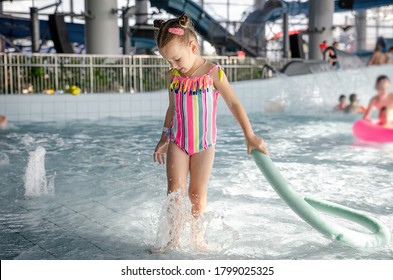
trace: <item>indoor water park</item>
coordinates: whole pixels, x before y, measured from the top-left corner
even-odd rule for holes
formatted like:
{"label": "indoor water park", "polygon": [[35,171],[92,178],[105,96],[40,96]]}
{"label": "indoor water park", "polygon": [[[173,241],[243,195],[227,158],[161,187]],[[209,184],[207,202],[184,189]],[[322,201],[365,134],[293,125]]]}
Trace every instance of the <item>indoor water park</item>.
{"label": "indoor water park", "polygon": [[359,260],[392,260],[393,252],[393,1],[347,0],[308,1],[254,0],[239,1],[229,0],[57,0],[4,1],[0,4],[0,260]]}

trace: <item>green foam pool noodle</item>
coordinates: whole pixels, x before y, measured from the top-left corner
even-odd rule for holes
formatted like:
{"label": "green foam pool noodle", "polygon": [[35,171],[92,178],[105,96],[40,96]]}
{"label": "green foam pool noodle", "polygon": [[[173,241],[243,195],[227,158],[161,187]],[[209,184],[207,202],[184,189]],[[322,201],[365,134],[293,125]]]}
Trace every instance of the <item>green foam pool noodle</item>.
{"label": "green foam pool noodle", "polygon": [[[252,150],[251,154],[256,164],[272,187],[291,209],[301,218],[315,229],[329,238],[342,242],[353,247],[364,248],[377,247],[387,245],[390,241],[391,233],[389,228],[375,218],[363,212],[359,211],[331,202],[308,197],[304,198],[299,195],[290,185],[267,155],[256,150]],[[370,233],[353,230],[344,227],[327,219],[319,211],[348,220],[361,225],[372,231]]]}

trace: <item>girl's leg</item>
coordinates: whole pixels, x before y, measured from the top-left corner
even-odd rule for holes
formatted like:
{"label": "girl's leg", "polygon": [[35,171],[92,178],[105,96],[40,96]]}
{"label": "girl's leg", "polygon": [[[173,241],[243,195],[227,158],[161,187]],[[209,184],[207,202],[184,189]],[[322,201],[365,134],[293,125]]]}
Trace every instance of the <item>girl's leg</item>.
{"label": "girl's leg", "polygon": [[167,162],[166,168],[168,184],[168,194],[176,191],[181,188],[183,194],[184,196],[187,182],[187,177],[189,168],[190,158],[189,156],[174,143],[170,141],[167,153]]}
{"label": "girl's leg", "polygon": [[208,149],[204,151],[194,155],[190,159],[190,183],[189,190],[188,194],[192,204],[192,216],[196,217],[202,214],[206,208],[207,194],[207,189],[208,183],[212,168],[214,160],[215,151],[215,147],[213,146]]}
{"label": "girl's leg", "polygon": [[207,189],[208,183],[212,168],[214,160],[215,151],[215,147],[213,146],[207,150],[192,156],[190,160],[190,178],[189,195],[192,205],[192,214],[194,218],[191,225],[192,243],[198,250],[205,251],[209,250],[205,240],[204,234],[205,230],[201,220],[200,221],[199,216],[205,211],[207,202]]}
{"label": "girl's leg", "polygon": [[169,145],[167,155],[167,166],[166,166],[168,185],[168,195],[174,192],[181,190],[181,194],[171,198],[170,204],[168,210],[168,220],[171,229],[169,233],[169,244],[167,245],[179,246],[180,244],[181,235],[183,231],[185,221],[184,217],[184,213],[182,211],[182,203],[185,190],[187,182],[187,178],[189,167],[190,157],[175,144],[172,141]]}

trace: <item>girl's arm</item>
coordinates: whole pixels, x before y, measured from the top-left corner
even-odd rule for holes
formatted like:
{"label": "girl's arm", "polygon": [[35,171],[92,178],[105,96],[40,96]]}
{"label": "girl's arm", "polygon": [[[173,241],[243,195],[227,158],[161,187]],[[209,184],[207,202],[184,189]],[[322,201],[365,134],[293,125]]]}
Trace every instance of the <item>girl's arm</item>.
{"label": "girl's arm", "polygon": [[[169,137],[164,134],[166,133],[162,132],[161,137],[157,145],[153,156],[154,162],[159,162],[157,163],[164,164],[165,162],[165,155],[167,151]],[[173,78],[173,74],[170,70],[167,75],[166,80],[168,85],[169,105],[166,114],[163,127],[169,128],[170,130],[171,121],[173,116],[174,108],[173,94],[170,90],[169,88]]]}
{"label": "girl's arm", "polygon": [[363,119],[369,119],[370,115],[371,115],[372,109],[374,106],[375,101],[375,97],[373,97],[370,101],[366,111],[363,117]]}
{"label": "girl's arm", "polygon": [[230,85],[225,73],[222,73],[221,80],[220,82],[220,71],[223,71],[218,67],[213,70],[211,75],[213,78],[215,88],[219,91],[231,112],[240,125],[242,129],[246,139],[247,143],[247,152],[250,154],[253,149],[259,150],[268,155],[268,150],[264,142],[263,138],[255,135],[250,123],[247,115],[242,105]]}
{"label": "girl's arm", "polygon": [[374,63],[375,58],[375,54],[374,52],[367,63],[367,66],[373,65]]}
{"label": "girl's arm", "polygon": [[[167,86],[168,87],[169,103],[165,118],[163,127],[170,128],[172,117],[173,117],[174,107],[173,93],[171,92],[170,88],[171,82],[172,84],[173,75],[172,71],[168,71],[166,78]],[[161,139],[168,140],[167,137],[163,137],[163,134],[161,138]]]}

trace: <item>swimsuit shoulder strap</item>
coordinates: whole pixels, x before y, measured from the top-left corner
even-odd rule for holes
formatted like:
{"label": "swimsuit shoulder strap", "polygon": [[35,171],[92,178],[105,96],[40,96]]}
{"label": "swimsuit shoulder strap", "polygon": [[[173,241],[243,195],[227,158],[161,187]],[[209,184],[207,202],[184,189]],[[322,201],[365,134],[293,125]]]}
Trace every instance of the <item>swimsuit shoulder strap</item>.
{"label": "swimsuit shoulder strap", "polygon": [[209,69],[210,70],[206,73],[209,74],[217,67],[219,66],[216,64],[215,64]]}
{"label": "swimsuit shoulder strap", "polygon": [[174,69],[173,68],[169,70],[171,71],[173,75],[172,80],[170,84],[170,89],[172,90],[177,87],[177,86],[179,82],[179,80],[175,78],[176,76],[180,77],[181,75],[179,71],[180,70]]}
{"label": "swimsuit shoulder strap", "polygon": [[172,68],[171,70],[174,76],[180,76],[180,74],[179,70],[175,69]]}
{"label": "swimsuit shoulder strap", "polygon": [[224,72],[223,69],[220,65],[216,64],[214,64],[210,69],[207,74],[210,75],[210,74],[214,69],[218,67],[219,69],[219,79],[221,83],[222,81],[223,76]]}

